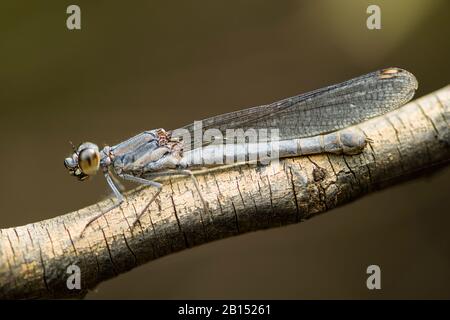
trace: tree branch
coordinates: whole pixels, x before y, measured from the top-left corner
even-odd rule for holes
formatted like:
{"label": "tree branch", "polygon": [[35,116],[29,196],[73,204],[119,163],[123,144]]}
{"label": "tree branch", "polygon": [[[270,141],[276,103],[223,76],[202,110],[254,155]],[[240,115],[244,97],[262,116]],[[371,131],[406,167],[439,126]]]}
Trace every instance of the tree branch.
{"label": "tree branch", "polygon": [[[442,89],[406,105],[382,117],[370,120],[358,125],[372,141],[360,155],[353,156],[331,155],[326,154],[288,159],[263,167],[249,165],[229,167],[196,176],[209,208],[206,212],[190,178],[179,178],[166,180],[162,191],[134,229],[129,229],[137,214],[148,202],[154,193],[153,188],[139,188],[128,193],[122,206],[108,213],[89,227],[80,239],[79,235],[86,222],[102,208],[110,205],[110,200],[55,218],[23,226],[0,230],[0,299],[81,297],[101,282],[149,261],[165,255],[211,241],[252,231],[300,222],[371,192],[414,177],[421,173],[437,169],[450,161],[450,130],[449,126],[450,96],[450,85]],[[68,278],[67,267],[74,264],[81,269],[81,290],[68,290],[66,283]]]}

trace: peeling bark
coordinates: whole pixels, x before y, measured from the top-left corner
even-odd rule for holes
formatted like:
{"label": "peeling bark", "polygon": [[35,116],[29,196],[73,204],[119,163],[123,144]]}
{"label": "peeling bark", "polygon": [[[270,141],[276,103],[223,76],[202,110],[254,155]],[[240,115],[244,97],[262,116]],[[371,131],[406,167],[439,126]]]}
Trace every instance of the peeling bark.
{"label": "peeling bark", "polygon": [[[23,226],[0,230],[0,299],[82,297],[99,283],[149,261],[168,254],[218,239],[258,230],[296,223],[349,202],[366,194],[444,166],[450,161],[450,85],[442,89],[408,104],[388,114],[357,125],[372,141],[361,154],[354,156],[332,155],[325,154],[285,159],[267,166],[244,165],[227,167],[196,176],[210,212],[205,212],[201,200],[190,178],[173,178],[165,180],[163,189],[136,226],[130,231],[130,226],[141,209],[145,207],[155,191],[151,188],[139,188],[128,193],[124,204],[93,223],[80,239],[79,235],[86,222],[102,208],[108,206],[111,200],[107,200],[86,208],[65,215]],[[68,290],[66,283],[68,278],[67,267],[74,264],[81,268],[81,290]]]}

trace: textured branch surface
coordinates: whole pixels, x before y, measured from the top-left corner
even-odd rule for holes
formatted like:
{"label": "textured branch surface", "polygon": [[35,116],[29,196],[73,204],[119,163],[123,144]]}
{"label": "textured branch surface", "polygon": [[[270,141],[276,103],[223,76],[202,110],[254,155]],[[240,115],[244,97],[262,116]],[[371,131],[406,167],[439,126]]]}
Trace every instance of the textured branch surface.
{"label": "textured branch surface", "polygon": [[[414,177],[419,173],[440,167],[450,161],[450,85],[442,89],[408,104],[382,117],[370,120],[358,125],[372,141],[362,154],[354,156],[330,155],[326,154],[288,159],[263,167],[249,165],[230,167],[197,176],[198,181],[209,208],[206,212],[190,178],[182,178],[166,180],[162,191],[134,229],[129,229],[137,214],[145,206],[154,193],[153,188],[139,188],[127,194],[126,201],[121,207],[110,212],[89,227],[81,239],[79,235],[86,222],[102,208],[110,204],[110,200],[55,218],[23,226],[0,230],[0,299],[27,298],[58,298],[84,295],[99,283],[153,259],[207,242],[252,231],[299,222],[353,200],[365,194]],[[66,285],[68,277],[67,268],[74,263],[81,269],[81,290],[69,290]]]}

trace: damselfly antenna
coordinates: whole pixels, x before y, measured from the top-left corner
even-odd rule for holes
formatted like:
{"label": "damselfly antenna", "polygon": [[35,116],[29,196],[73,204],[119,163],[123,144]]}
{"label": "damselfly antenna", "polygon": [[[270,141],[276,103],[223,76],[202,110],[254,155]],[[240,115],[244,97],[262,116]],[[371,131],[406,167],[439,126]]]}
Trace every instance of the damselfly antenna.
{"label": "damselfly antenna", "polygon": [[77,152],[77,148],[75,146],[72,141],[68,140],[70,141],[68,141],[72,148],[74,153]]}

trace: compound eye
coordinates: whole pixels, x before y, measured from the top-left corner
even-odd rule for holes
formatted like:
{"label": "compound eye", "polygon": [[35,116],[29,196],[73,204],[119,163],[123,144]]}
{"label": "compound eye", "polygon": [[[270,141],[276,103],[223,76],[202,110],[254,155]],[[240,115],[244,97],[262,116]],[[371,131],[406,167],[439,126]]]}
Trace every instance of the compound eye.
{"label": "compound eye", "polygon": [[81,170],[85,175],[92,175],[96,174],[99,168],[100,162],[100,156],[98,150],[97,150],[93,148],[87,148],[82,150],[79,154],[78,163]]}

